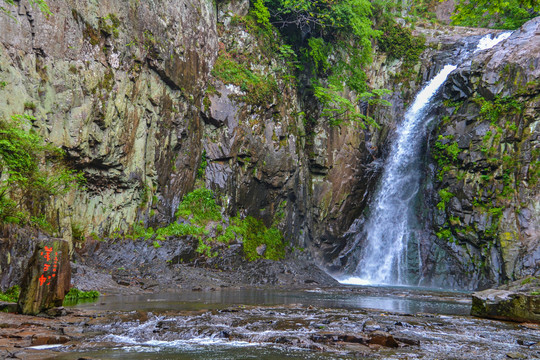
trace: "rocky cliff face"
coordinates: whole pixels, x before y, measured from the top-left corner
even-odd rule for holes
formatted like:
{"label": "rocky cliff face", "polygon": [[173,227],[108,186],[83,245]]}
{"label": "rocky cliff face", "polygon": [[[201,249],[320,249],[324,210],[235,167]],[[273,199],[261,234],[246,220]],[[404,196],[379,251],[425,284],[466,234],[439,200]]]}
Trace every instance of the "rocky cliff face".
{"label": "rocky cliff face", "polygon": [[169,217],[182,195],[192,188],[201,151],[202,123],[196,104],[201,100],[210,70],[217,53],[216,11],[211,2],[170,1],[149,3],[108,1],[95,5],[82,1],[51,1],[50,6],[53,14],[47,18],[22,0],[12,14],[15,19],[0,15],[0,77],[3,85],[0,89],[0,116],[26,112],[35,116],[37,120],[33,125],[50,142],[65,149],[68,160],[87,177],[87,190],[74,192],[64,199],[56,199],[51,209],[64,237],[70,238],[73,225],[88,232],[107,233],[116,228],[124,228],[138,219],[147,220],[152,196],[156,195],[160,199],[153,204],[163,217]]}
{"label": "rocky cliff face", "polygon": [[454,286],[476,288],[535,274],[539,271],[540,220],[540,188],[539,184],[540,160],[539,144],[540,74],[539,60],[540,48],[540,17],[527,23],[507,40],[488,51],[479,52],[471,61],[460,66],[450,78],[444,91],[446,108],[439,124],[434,130],[429,144],[433,165],[433,189],[426,206],[432,210],[431,217],[435,233],[427,255],[426,276],[436,278],[435,282]]}
{"label": "rocky cliff face", "polygon": [[[332,128],[321,121],[309,122],[303,114],[304,99],[296,93],[295,81],[283,58],[265,51],[265,46],[243,19],[249,7],[248,1],[220,2],[217,7],[212,2],[196,1],[154,2],[150,3],[106,1],[97,6],[78,1],[49,1],[53,15],[47,18],[23,0],[12,11],[13,19],[1,14],[0,57],[0,117],[25,112],[37,117],[32,125],[49,141],[65,150],[69,163],[87,177],[87,189],[54,199],[49,209],[48,219],[57,226],[59,235],[71,240],[72,231],[102,235],[125,229],[141,220],[147,225],[169,223],[183,195],[192,190],[197,178],[215,191],[229,214],[244,213],[263,219],[267,224],[276,223],[293,243],[304,247],[320,240],[333,242],[362,210],[366,200],[371,170],[360,165],[378,157],[381,150],[374,147],[384,139],[398,109],[385,110],[382,130],[370,129],[361,132],[359,126]],[[270,87],[267,92],[244,88],[220,74],[220,65],[230,66],[232,60],[264,81],[257,85]]]}
{"label": "rocky cliff face", "polygon": [[[13,10],[14,20],[0,13],[0,116],[26,112],[37,117],[33,125],[46,139],[65,150],[70,164],[88,179],[87,188],[52,200],[48,216],[58,229],[58,235],[71,240],[76,233],[105,235],[125,230],[138,221],[153,226],[170,222],[182,197],[198,183],[212,189],[229,216],[239,213],[263,219],[266,225],[277,225],[293,245],[310,248],[317,261],[335,269],[347,262],[343,255],[351,245],[344,234],[365,209],[380,172],[392,129],[418,88],[437,71],[446,57],[451,56],[465,44],[457,39],[484,33],[465,29],[420,30],[428,39],[428,48],[409,76],[403,76],[403,63],[379,53],[367,73],[370,86],[392,89],[392,107],[366,109],[382,127],[363,129],[358,125],[331,127],[319,119],[311,120],[308,115],[313,104],[305,94],[299,94],[286,59],[266,50],[267,46],[245,18],[250,4],[246,1],[175,0],[150,2],[105,0],[97,5],[79,0],[49,1],[53,15],[47,18],[21,0]],[[467,88],[485,88],[479,74],[485,70],[479,57],[463,79],[469,79]],[[521,213],[532,224],[538,211],[527,205]],[[238,82],[230,73],[231,68],[247,75],[252,83]],[[438,248],[453,252],[453,244],[437,239]],[[529,122],[518,136],[535,133]],[[454,213],[436,213],[433,218],[449,219]],[[450,123],[443,122],[438,132],[445,135]],[[437,189],[450,186],[437,180],[434,185]],[[522,197],[531,205],[530,193],[523,193]],[[459,183],[449,178],[452,187]],[[524,68],[520,75],[532,71]]]}

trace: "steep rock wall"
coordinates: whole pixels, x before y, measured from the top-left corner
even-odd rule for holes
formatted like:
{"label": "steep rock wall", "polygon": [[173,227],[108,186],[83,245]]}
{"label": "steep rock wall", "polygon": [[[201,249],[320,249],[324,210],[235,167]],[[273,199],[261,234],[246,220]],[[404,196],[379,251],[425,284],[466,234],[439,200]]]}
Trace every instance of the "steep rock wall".
{"label": "steep rock wall", "polygon": [[540,17],[527,23],[507,40],[490,50],[478,53],[470,63],[463,64],[451,77],[444,91],[447,108],[431,139],[430,151],[433,163],[433,191],[425,207],[432,209],[431,218],[435,233],[426,252],[425,276],[435,283],[468,288],[480,288],[538,273],[540,262],[540,189],[538,180],[540,168],[539,136],[540,82]]}
{"label": "steep rock wall", "polygon": [[170,219],[182,195],[191,189],[201,150],[202,127],[199,112],[194,104],[201,100],[209,72],[217,53],[216,11],[211,1],[158,1],[152,2],[126,1],[101,1],[97,4],[84,1],[49,1],[52,16],[46,17],[23,0],[12,9],[13,18],[0,14],[0,78],[4,86],[0,90],[0,116],[7,117],[15,113],[29,113],[37,118],[33,125],[49,141],[65,150],[69,162],[87,177],[87,191],[72,192],[65,198],[55,199],[49,215],[64,237],[70,238],[72,226],[82,227],[85,232],[107,233],[148,218],[150,200],[154,194],[159,200],[153,204],[162,219]]}

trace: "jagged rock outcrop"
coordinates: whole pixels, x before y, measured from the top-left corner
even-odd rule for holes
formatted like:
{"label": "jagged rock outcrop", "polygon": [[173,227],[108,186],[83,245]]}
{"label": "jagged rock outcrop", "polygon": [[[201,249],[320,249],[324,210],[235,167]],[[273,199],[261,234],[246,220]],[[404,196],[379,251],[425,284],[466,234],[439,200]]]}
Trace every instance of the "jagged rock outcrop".
{"label": "jagged rock outcrop", "polygon": [[540,124],[538,115],[540,107],[540,17],[527,23],[503,42],[491,49],[477,53],[470,62],[463,64],[451,76],[444,90],[446,110],[431,138],[431,155],[434,163],[433,180],[434,191],[426,206],[434,210],[431,215],[434,232],[426,260],[425,276],[448,286],[480,288],[538,273],[540,269],[540,186],[539,181],[540,161],[539,142]]}
{"label": "jagged rock outcrop", "polygon": [[[95,233],[100,236],[123,231],[139,220],[150,225],[169,223],[184,193],[191,191],[206,158],[207,165],[202,181],[215,191],[229,214],[248,214],[264,220],[267,225],[276,224],[295,245],[306,247],[315,242],[321,253],[329,251],[323,243],[332,243],[363,209],[374,173],[373,166],[362,166],[380,156],[383,142],[398,109],[386,110],[382,130],[370,129],[363,131],[356,125],[334,129],[322,121],[312,125],[302,114],[303,101],[296,92],[295,81],[282,58],[269,53],[242,19],[249,7],[248,1],[220,2],[217,7],[210,1],[182,1],[145,3],[106,1],[95,7],[80,1],[50,1],[52,16],[46,17],[23,0],[12,8],[14,19],[0,14],[0,81],[0,117],[25,112],[37,118],[32,125],[49,141],[65,150],[71,167],[83,172],[87,180],[86,188],[52,200],[47,219],[57,227],[57,235],[76,240]],[[255,102],[242,87],[223,81],[215,64],[218,55],[227,60],[230,54],[237,56],[243,67],[271,81],[272,92]]]}

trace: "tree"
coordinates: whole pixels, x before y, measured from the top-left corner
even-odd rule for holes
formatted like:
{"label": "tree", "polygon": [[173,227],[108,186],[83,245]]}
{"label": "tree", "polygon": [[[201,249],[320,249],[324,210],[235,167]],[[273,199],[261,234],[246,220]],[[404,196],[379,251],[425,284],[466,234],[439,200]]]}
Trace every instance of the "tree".
{"label": "tree", "polygon": [[[338,125],[346,121],[359,121],[363,127],[365,122],[374,124],[371,118],[367,117],[358,110],[358,104],[361,100],[360,93],[365,97],[367,89],[363,67],[372,60],[372,40],[379,36],[379,31],[374,30],[372,20],[372,8],[370,0],[256,0],[253,4],[252,10],[259,24],[265,28],[272,25],[279,29],[291,48],[295,51],[296,55],[310,79],[311,91],[321,106],[321,115],[329,120],[330,124]],[[342,92],[347,89],[355,92],[348,97],[344,97]],[[368,92],[369,96],[376,98],[377,95]]]}
{"label": "tree", "polygon": [[537,0],[481,0],[477,1],[463,0],[459,0],[452,18],[452,23],[457,25],[490,27],[508,29],[513,29],[517,28],[530,19],[536,16],[538,11],[540,11],[540,2]]}

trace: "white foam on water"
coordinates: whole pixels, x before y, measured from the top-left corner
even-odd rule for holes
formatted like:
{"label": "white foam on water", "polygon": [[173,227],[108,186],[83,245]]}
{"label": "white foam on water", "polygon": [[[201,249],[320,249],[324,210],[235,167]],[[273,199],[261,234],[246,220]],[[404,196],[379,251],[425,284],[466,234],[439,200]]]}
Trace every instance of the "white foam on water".
{"label": "white foam on water", "polygon": [[30,349],[39,350],[45,350],[57,348],[64,346],[61,344],[54,344],[52,345],[41,345],[27,347]]}
{"label": "white foam on water", "polygon": [[341,279],[337,279],[339,283],[346,285],[372,285],[372,283],[369,279],[365,279],[357,277],[351,276],[353,277],[349,277]]}

